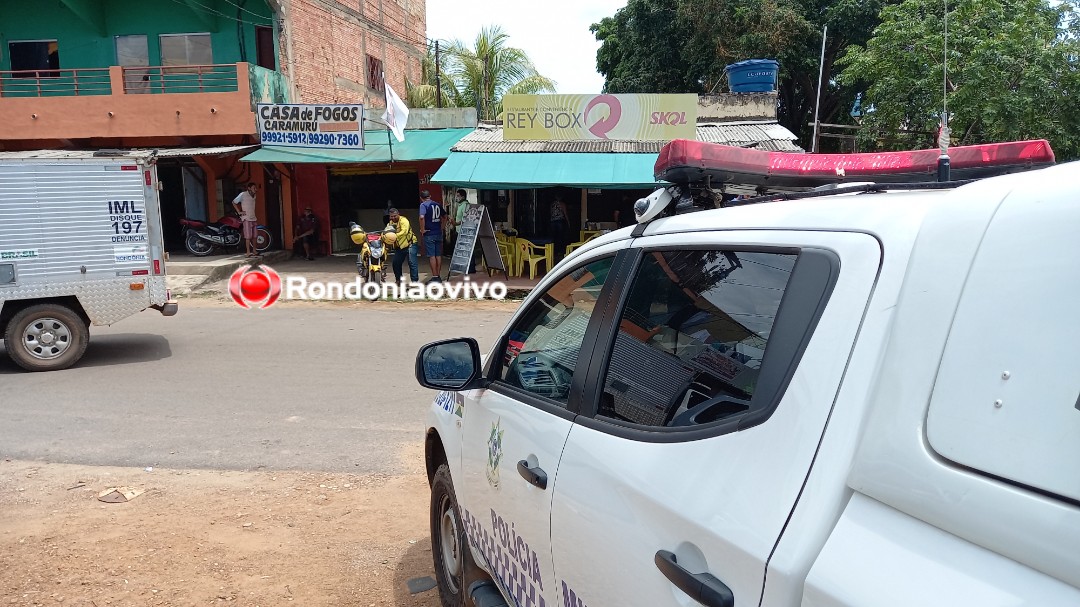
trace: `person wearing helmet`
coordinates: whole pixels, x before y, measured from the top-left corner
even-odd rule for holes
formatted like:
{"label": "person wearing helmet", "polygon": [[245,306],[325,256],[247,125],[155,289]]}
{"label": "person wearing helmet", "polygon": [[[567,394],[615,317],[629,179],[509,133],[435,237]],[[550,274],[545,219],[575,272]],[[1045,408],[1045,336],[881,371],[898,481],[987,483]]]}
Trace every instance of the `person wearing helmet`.
{"label": "person wearing helmet", "polygon": [[401,216],[397,208],[389,208],[389,221],[383,238],[388,247],[394,250],[392,264],[396,281],[400,283],[402,279],[403,264],[407,258],[409,265],[411,282],[419,282],[418,267],[418,241],[407,219]]}

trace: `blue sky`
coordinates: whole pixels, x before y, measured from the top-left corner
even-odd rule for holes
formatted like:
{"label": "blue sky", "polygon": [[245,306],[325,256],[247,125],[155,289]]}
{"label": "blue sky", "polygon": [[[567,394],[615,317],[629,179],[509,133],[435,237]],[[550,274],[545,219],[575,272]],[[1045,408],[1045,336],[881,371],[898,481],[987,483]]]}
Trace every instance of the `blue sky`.
{"label": "blue sky", "polygon": [[500,25],[509,35],[509,45],[523,49],[533,60],[539,72],[557,82],[557,92],[567,94],[593,94],[601,92],[604,78],[597,73],[595,57],[599,44],[589,30],[589,26],[625,6],[627,0],[547,0],[543,2],[523,2],[519,0],[428,0],[427,5],[427,37],[444,40],[459,39],[471,46],[481,26]]}

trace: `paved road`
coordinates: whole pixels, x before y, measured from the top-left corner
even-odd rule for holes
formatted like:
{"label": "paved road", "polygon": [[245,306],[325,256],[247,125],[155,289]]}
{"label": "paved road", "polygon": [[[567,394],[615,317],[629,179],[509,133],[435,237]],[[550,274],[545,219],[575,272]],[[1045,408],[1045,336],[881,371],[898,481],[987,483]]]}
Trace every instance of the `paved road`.
{"label": "paved road", "polygon": [[197,302],[182,306],[179,314],[171,319],[146,311],[110,327],[91,329],[91,342],[81,364],[65,371],[33,374],[19,371],[0,346],[0,457],[54,462],[142,467],[238,469],[287,469],[389,474],[398,472],[400,449],[421,439],[432,392],[417,386],[412,371],[417,348],[428,341],[463,335],[475,336],[485,352],[516,307],[508,302],[475,307],[433,308],[412,304],[370,304],[366,307],[318,307],[299,304],[249,312],[233,306]]}

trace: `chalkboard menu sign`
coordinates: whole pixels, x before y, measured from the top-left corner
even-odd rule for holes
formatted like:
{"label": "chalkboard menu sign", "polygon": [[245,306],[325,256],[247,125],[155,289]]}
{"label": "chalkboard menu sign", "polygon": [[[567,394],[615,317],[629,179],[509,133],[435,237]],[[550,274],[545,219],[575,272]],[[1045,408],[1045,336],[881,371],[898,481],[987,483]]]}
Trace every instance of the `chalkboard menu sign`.
{"label": "chalkboard menu sign", "polygon": [[469,204],[461,223],[458,227],[458,237],[450,260],[448,278],[454,274],[466,274],[478,242],[482,247],[485,264],[489,270],[499,270],[506,274],[505,265],[498,248],[492,223],[489,215],[485,206],[477,204]]}

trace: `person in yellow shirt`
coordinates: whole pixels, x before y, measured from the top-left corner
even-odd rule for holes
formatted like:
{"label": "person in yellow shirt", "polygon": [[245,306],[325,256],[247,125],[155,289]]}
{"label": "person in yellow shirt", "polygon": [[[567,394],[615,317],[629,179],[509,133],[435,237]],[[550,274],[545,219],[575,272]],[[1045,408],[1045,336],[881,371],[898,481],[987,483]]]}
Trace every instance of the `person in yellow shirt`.
{"label": "person in yellow shirt", "polygon": [[418,240],[412,229],[408,220],[400,215],[397,208],[389,208],[389,223],[386,231],[393,231],[395,235],[393,246],[394,252],[392,263],[396,281],[400,283],[402,279],[403,263],[408,258],[411,282],[419,282],[418,271]]}

